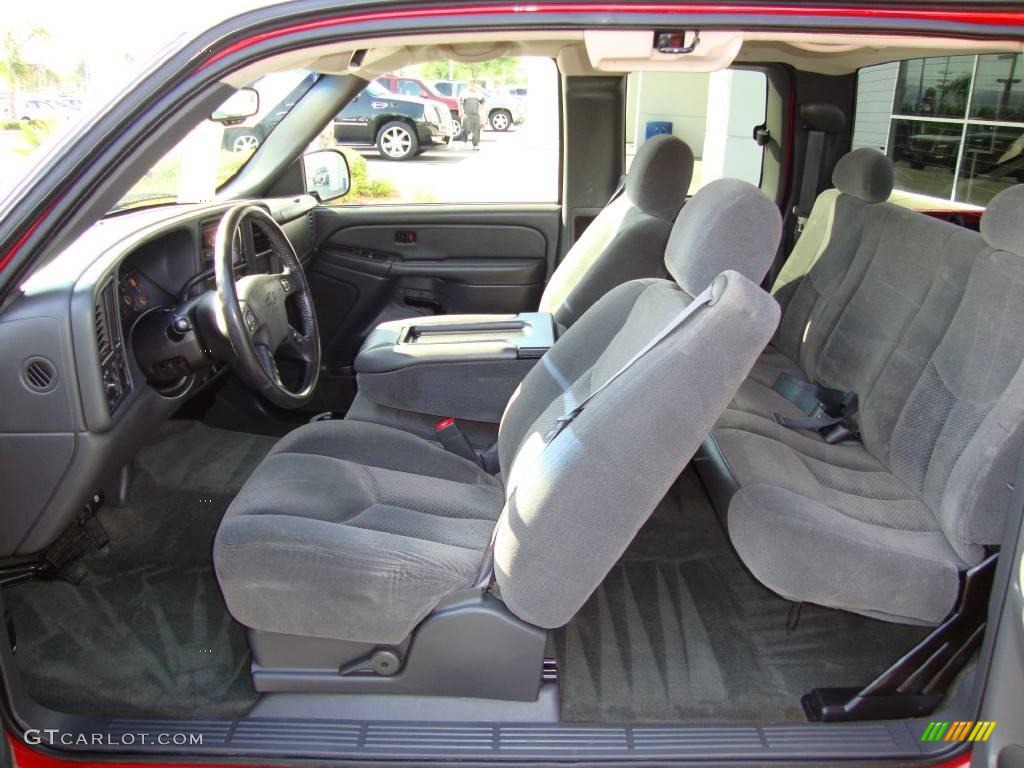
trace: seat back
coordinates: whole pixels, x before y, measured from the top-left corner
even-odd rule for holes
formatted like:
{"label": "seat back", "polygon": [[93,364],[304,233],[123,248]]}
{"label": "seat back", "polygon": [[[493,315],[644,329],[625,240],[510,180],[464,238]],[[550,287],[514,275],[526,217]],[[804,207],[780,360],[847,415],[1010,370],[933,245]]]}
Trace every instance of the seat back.
{"label": "seat back", "polygon": [[[687,204],[675,225],[664,263],[673,280],[646,279],[623,283],[602,298],[566,332],[525,378],[504,413],[499,435],[499,458],[506,486],[506,503],[495,534],[494,570],[503,601],[522,619],[543,627],[560,626],[570,619],[595,589],[678,476],[733,395],[775,329],[779,314],[778,304],[758,286],[776,252],[782,225],[777,207],[754,186],[735,180],[721,180],[705,187]],[[614,375],[695,298],[713,276],[716,297],[623,372],[549,443],[546,439],[556,421]]]}
{"label": "seat back", "polygon": [[956,553],[970,565],[984,557],[983,546],[1000,543],[1024,434],[1024,238],[1024,184],[997,194],[982,217],[980,235],[960,229],[938,253],[932,289],[880,372],[865,403],[872,450],[929,505]]}
{"label": "seat back", "polygon": [[1009,484],[1020,447],[1024,401],[1024,312],[1019,305],[1024,275],[1024,185],[997,194],[983,216],[981,234],[884,202],[871,203],[842,193],[836,198],[831,240],[805,274],[792,280],[777,293],[788,292],[776,344],[799,362],[808,379],[825,386],[858,393],[860,404],[858,418],[864,447],[927,504],[956,553],[969,565],[982,559],[984,546],[999,543],[1005,518]]}
{"label": "seat back", "polygon": [[616,286],[633,279],[665,276],[663,259],[666,243],[677,215],[685,200],[692,176],[694,161],[692,150],[681,140],[671,135],[657,135],[642,144],[635,157],[622,194],[606,206],[588,227],[566,255],[553,274],[540,300],[540,311],[552,313],[560,327],[567,328],[577,320],[599,299]]}

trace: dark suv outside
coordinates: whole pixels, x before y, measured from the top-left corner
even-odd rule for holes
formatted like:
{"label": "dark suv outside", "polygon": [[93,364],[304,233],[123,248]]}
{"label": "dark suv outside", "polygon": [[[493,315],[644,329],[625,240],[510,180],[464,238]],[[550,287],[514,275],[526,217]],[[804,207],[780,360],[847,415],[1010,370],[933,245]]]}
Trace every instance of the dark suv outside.
{"label": "dark suv outside", "polygon": [[335,140],[341,144],[375,145],[384,159],[399,161],[409,159],[430,147],[447,146],[451,141],[453,133],[452,123],[442,103],[417,98],[396,96],[378,83],[371,83],[336,116],[334,123]]}

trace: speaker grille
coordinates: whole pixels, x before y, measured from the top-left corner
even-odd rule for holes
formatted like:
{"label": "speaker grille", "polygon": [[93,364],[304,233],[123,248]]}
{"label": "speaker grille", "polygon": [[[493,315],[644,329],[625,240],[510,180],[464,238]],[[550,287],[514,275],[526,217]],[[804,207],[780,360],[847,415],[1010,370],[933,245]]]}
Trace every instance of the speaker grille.
{"label": "speaker grille", "polygon": [[39,357],[32,357],[25,362],[22,372],[24,382],[29,389],[38,392],[47,392],[53,389],[57,380],[57,371],[52,362],[45,358]]}

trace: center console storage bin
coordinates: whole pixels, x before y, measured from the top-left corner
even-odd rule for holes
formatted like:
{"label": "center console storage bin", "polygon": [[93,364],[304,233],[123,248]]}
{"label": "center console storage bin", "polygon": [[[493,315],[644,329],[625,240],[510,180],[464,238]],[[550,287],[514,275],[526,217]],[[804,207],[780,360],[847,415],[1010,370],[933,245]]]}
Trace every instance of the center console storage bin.
{"label": "center console storage bin", "polygon": [[356,358],[355,367],[360,392],[374,403],[392,408],[444,417],[498,423],[510,396],[529,370],[554,342],[554,323],[549,313],[525,313],[518,315],[452,315],[400,320],[382,324],[370,334]]}

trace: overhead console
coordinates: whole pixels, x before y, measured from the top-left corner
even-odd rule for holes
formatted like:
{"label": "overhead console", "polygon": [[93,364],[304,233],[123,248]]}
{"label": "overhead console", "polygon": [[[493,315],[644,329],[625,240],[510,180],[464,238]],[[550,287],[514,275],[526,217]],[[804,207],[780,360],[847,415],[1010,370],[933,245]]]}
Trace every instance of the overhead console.
{"label": "overhead console", "polygon": [[380,325],[370,334],[354,362],[360,392],[374,404],[403,411],[497,424],[511,395],[533,365],[555,342],[555,326],[550,313],[524,313],[517,315],[452,315],[400,320]]}
{"label": "overhead console", "polygon": [[591,65],[596,71],[612,72],[655,71],[678,72],[711,72],[727,68],[732,64],[743,44],[743,33],[736,31],[679,30],[586,30],[584,34],[585,47]]}

